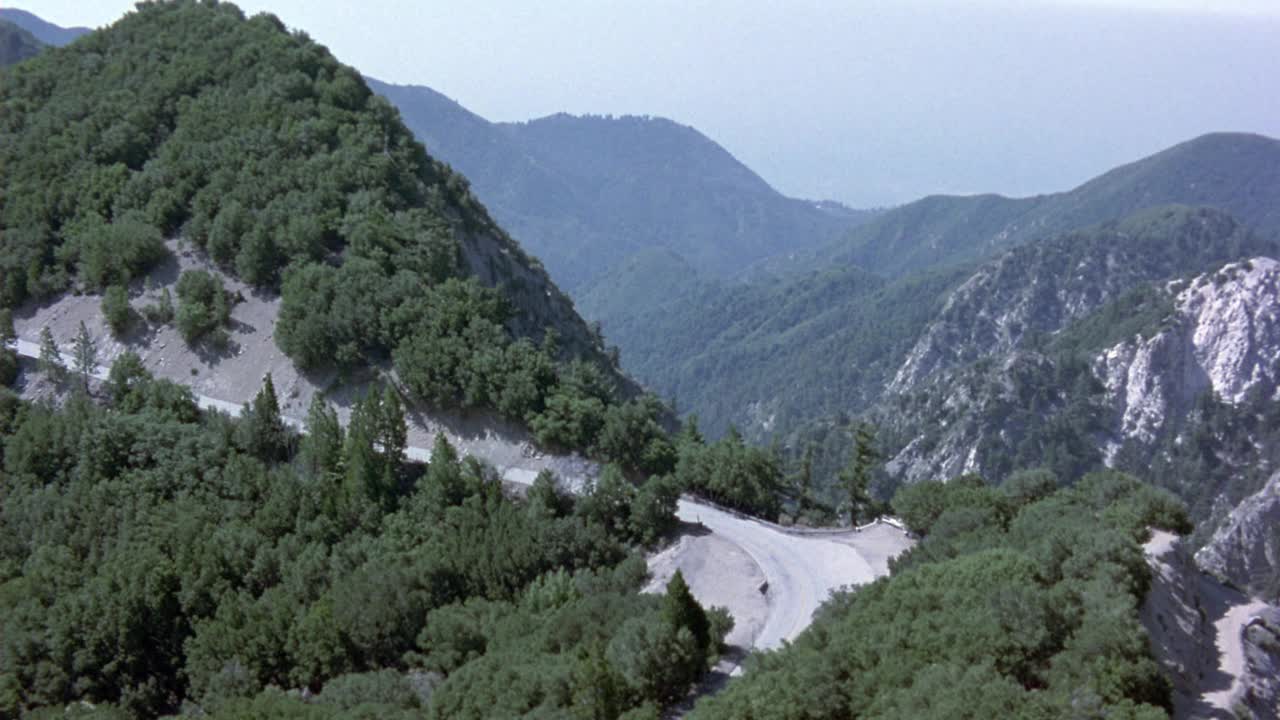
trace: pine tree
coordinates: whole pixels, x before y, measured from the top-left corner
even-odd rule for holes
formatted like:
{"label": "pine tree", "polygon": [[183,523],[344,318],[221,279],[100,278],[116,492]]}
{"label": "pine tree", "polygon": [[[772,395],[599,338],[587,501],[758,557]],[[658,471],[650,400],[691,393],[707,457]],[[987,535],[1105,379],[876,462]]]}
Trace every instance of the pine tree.
{"label": "pine tree", "polygon": [[805,509],[811,504],[812,484],[813,477],[814,447],[813,443],[808,443],[801,459],[799,470],[796,477],[795,485],[800,509]]}
{"label": "pine tree", "polygon": [[625,691],[620,680],[610,667],[605,658],[605,651],[603,647],[595,647],[579,655],[572,674],[572,717],[583,720],[611,720],[618,717],[621,707],[621,697]]}
{"label": "pine tree", "polygon": [[89,332],[84,322],[80,321],[77,335],[73,343],[73,356],[75,364],[75,369],[87,389],[90,377],[96,371],[98,364],[98,345]]}
{"label": "pine tree", "polygon": [[63,363],[59,349],[48,326],[41,329],[40,342],[40,354],[38,365],[41,371],[57,383],[61,383],[65,379],[66,368]]}
{"label": "pine tree", "polygon": [[666,593],[663,600],[663,618],[675,629],[686,628],[693,636],[699,649],[699,657],[695,660],[699,668],[705,659],[710,641],[710,623],[705,611],[692,595],[680,570],[676,570],[666,587]]}
{"label": "pine tree", "polygon": [[700,446],[705,445],[705,439],[700,430],[698,416],[692,413],[688,418],[685,419],[676,440],[677,447],[681,447],[687,444]]}
{"label": "pine tree", "polygon": [[407,443],[407,432],[403,408],[393,389],[388,388],[380,392],[372,391],[354,406],[347,432],[347,441],[344,452],[349,488],[354,492],[361,489],[372,500],[388,507],[398,490],[399,476]]}
{"label": "pine tree", "polygon": [[251,403],[243,412],[240,424],[241,445],[246,452],[264,461],[277,461],[287,456],[290,442],[289,433],[283,422],[271,374],[267,373],[262,387]]}
{"label": "pine tree", "polygon": [[871,478],[879,455],[874,446],[874,433],[871,427],[865,423],[858,425],[855,431],[854,451],[846,468],[841,472],[839,477],[847,492],[851,524],[856,525],[873,505],[869,490]]}
{"label": "pine tree", "polygon": [[12,317],[12,311],[7,308],[0,308],[0,345],[9,345],[15,342],[17,338]]}
{"label": "pine tree", "polygon": [[433,512],[443,512],[444,508],[461,503],[467,493],[457,452],[449,442],[444,433],[438,433],[435,439],[428,468],[423,480],[425,497]]}
{"label": "pine tree", "polygon": [[354,501],[359,497],[374,498],[376,494],[377,480],[382,474],[382,460],[374,446],[376,436],[371,415],[370,402],[371,398],[364,398],[357,402],[353,408],[347,429],[343,452],[343,462],[346,488],[349,500]]}
{"label": "pine tree", "polygon": [[404,409],[399,396],[393,386],[387,385],[384,389],[378,406],[377,421],[377,441],[380,446],[389,468],[393,470],[397,469],[404,463],[404,454],[407,447],[407,428]]}
{"label": "pine tree", "polygon": [[16,380],[19,366],[17,351],[9,346],[17,340],[13,324],[11,311],[4,307],[0,312],[0,386],[8,386]]}
{"label": "pine tree", "polygon": [[308,433],[302,438],[299,453],[301,466],[308,472],[318,478],[327,474],[339,472],[342,467],[344,434],[336,413],[320,395],[316,393],[309,408],[306,424]]}

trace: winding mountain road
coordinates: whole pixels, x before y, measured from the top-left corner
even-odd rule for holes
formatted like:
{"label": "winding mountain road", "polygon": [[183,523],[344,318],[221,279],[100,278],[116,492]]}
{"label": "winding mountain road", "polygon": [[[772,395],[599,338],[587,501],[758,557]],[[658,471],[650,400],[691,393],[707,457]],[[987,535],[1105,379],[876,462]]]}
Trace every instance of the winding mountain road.
{"label": "winding mountain road", "polygon": [[820,535],[794,535],[774,525],[685,498],[679,502],[678,517],[685,522],[698,524],[741,548],[754,560],[766,579],[769,610],[763,626],[751,643],[757,649],[773,649],[794,638],[810,624],[814,613],[832,592],[844,586],[870,582],[880,574],[855,548]]}
{"label": "winding mountain road", "polygon": [[[799,534],[770,523],[729,511],[686,497],[679,501],[677,514],[683,522],[702,528],[745,552],[759,569],[751,577],[757,581],[762,574],[766,583],[763,588],[747,586],[742,592],[763,593],[766,607],[763,623],[750,640],[751,647],[762,649],[776,648],[793,639],[809,625],[815,612],[833,591],[845,586],[869,582],[887,571],[883,562],[871,563],[856,549],[853,532],[837,534]],[[196,394],[195,398],[200,407],[238,415],[243,404]],[[504,481],[530,485],[537,473],[524,466],[498,467]],[[41,351],[37,343],[19,338],[15,348],[21,356],[38,359]],[[430,448],[407,447],[406,456],[417,461],[430,461]],[[284,416],[285,422],[300,430],[305,430],[305,422],[299,418]],[[105,381],[109,369],[99,366],[91,375]],[[74,358],[62,353],[64,365],[74,367]],[[570,486],[578,487],[580,478],[564,478]],[[891,555],[902,548],[890,548]]]}

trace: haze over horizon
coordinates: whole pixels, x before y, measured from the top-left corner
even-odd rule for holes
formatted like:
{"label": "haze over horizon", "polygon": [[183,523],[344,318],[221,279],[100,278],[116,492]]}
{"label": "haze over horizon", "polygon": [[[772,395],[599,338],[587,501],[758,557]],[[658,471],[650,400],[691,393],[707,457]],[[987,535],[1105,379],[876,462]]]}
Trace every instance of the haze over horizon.
{"label": "haze over horizon", "polygon": [[[899,204],[928,194],[994,192],[1016,196],[1066,190],[1106,170],[1209,131],[1246,131],[1280,137],[1280,103],[1273,82],[1280,73],[1280,3],[1251,0],[1212,3],[1189,0],[1100,0],[960,3],[915,1],[895,4],[804,2],[660,2],[622,6],[573,0],[531,8],[511,0],[451,6],[393,1],[357,6],[325,0],[243,0],[245,13],[269,11],[328,46],[340,60],[387,82],[430,86],[492,121],[520,121],[556,113],[657,115],[698,128],[788,196],[837,200],[859,207]],[[108,24],[133,7],[127,0],[105,0],[90,5],[74,0],[27,0],[17,5],[61,26]]]}

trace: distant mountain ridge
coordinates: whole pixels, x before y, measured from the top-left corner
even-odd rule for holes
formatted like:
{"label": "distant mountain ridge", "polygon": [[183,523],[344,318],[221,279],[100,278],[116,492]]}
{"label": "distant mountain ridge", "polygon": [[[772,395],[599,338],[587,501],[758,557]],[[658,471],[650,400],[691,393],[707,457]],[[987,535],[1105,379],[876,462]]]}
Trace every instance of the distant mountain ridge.
{"label": "distant mountain ridge", "polygon": [[519,241],[544,260],[559,284],[575,291],[630,256],[654,248],[668,248],[687,261],[701,275],[727,278],[768,256],[814,248],[870,216],[868,212],[784,197],[720,146],[692,128],[662,118],[554,115],[522,123],[491,123],[430,88],[390,85],[371,80],[369,85],[399,107],[406,123],[432,152],[467,176],[477,196]]}
{"label": "distant mountain ridge", "polygon": [[[743,288],[704,282],[698,290],[672,297],[656,309],[623,309],[605,322],[605,336],[622,348],[623,365],[660,393],[677,396],[684,411],[697,413],[712,433],[736,423],[748,436],[760,439],[811,419],[861,413],[878,398],[933,322],[940,319],[948,298],[986,262],[1019,245],[1034,246],[1071,232],[1168,204],[1167,198],[1216,209],[1263,241],[1280,239],[1280,142],[1260,136],[1228,133],[1204,136],[1112,171],[1068,193],[1018,200],[991,195],[965,198],[928,198],[884,213],[849,234],[868,243],[863,251],[844,243],[823,249],[833,255],[767,263],[769,271]],[[937,348],[960,358],[993,350],[971,336],[939,334]],[[823,298],[784,331],[773,332],[773,317],[796,298]],[[855,284],[826,283],[820,292],[817,279],[857,272],[872,278]],[[596,307],[616,283],[584,296],[586,307]],[[698,311],[723,305],[734,308],[724,313]],[[1218,254],[1222,263],[1242,256]],[[1096,217],[1083,225],[1051,229]],[[1158,250],[1161,235],[1149,238]],[[920,378],[914,376],[899,385],[910,385]]]}
{"label": "distant mountain ridge", "polygon": [[82,27],[64,28],[50,23],[27,11],[11,7],[9,8],[0,8],[0,20],[8,21],[28,32],[41,42],[47,45],[58,47],[65,46],[80,37],[92,31],[88,28]]}
{"label": "distant mountain ridge", "polygon": [[1018,199],[996,195],[927,197],[885,213],[797,263],[802,269],[852,263],[886,276],[899,276],[925,269],[983,259],[1009,247],[1126,215],[1144,208],[1168,204],[1200,205],[1221,208],[1263,235],[1280,235],[1280,141],[1254,134],[1218,133],[1205,135],[1115,169],[1066,192]]}

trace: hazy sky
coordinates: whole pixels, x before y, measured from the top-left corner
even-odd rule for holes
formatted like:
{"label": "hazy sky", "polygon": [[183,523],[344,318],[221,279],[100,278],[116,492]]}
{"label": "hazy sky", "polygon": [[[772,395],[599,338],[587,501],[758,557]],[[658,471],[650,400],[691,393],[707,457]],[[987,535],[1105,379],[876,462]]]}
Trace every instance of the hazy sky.
{"label": "hazy sky", "polygon": [[[904,202],[929,193],[1000,192],[1014,196],[1067,189],[1106,169],[1212,130],[1246,130],[1280,137],[1280,0],[880,0],[649,0],[643,3],[602,0],[245,0],[237,4],[250,13],[266,10],[325,44],[343,61],[385,81],[432,86],[490,120],[521,120],[557,112],[660,115],[697,127],[787,194],[871,206]],[[106,25],[133,6],[121,0],[23,0],[14,4],[61,25]]]}

